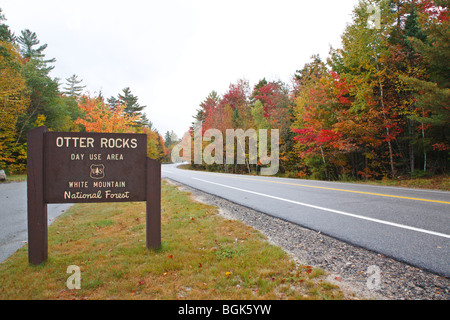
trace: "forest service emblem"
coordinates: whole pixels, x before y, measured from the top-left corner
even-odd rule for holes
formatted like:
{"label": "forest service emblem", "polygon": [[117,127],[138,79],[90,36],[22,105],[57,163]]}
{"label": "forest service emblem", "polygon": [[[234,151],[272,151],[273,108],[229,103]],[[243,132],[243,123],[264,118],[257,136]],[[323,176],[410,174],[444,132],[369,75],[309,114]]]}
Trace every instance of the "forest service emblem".
{"label": "forest service emblem", "polygon": [[103,164],[97,165],[92,164],[90,167],[91,171],[90,172],[90,177],[93,179],[103,179],[105,175],[104,172],[105,167],[104,166]]}

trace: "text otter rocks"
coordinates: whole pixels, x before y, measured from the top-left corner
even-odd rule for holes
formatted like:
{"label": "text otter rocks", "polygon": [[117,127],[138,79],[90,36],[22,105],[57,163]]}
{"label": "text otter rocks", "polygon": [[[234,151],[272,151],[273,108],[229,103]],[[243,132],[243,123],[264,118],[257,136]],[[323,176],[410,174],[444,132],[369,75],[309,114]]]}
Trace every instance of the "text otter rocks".
{"label": "text otter rocks", "polygon": [[[77,137],[57,136],[56,139],[56,146],[60,148],[64,147],[69,148],[94,148],[95,138],[91,137]],[[100,148],[107,148],[111,149],[115,148],[120,149],[130,148],[134,149],[137,148],[137,139],[123,138],[99,138],[100,142]]]}
{"label": "text otter rocks", "polygon": [[46,200],[53,203],[76,202],[105,202],[128,201],[143,201],[145,197],[145,170],[140,169],[145,167],[147,145],[145,134],[118,134],[96,133],[57,133],[47,132],[45,142],[48,153],[45,163],[45,169],[47,180],[45,194]]}
{"label": "text otter rocks", "polygon": [[146,201],[146,248],[151,249],[159,249],[161,245],[161,165],[159,161],[147,158],[147,134],[83,133],[50,132],[43,126],[28,131],[27,136],[28,145],[27,158],[28,256],[29,264],[38,265],[46,261],[48,257],[48,227],[47,204],[56,203],[121,202]]}

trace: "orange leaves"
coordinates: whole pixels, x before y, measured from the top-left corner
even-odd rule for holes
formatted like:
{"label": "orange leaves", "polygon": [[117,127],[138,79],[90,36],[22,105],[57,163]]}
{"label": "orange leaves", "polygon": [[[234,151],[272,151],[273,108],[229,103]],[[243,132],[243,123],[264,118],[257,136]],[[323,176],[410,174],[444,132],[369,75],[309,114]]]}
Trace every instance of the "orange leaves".
{"label": "orange leaves", "polygon": [[104,103],[103,99],[97,98],[95,99],[88,96],[83,96],[82,101],[79,106],[85,113],[84,118],[78,118],[75,123],[83,125],[87,132],[100,132],[104,133],[108,132],[115,133],[129,133],[133,132],[133,123],[139,119],[139,116],[135,115],[130,115],[124,112],[126,105],[118,105],[111,109]]}
{"label": "orange leaves", "polygon": [[166,149],[164,143],[164,141],[162,137],[158,132],[154,131],[149,128],[145,127],[142,128],[143,133],[147,134],[148,139],[147,140],[147,156],[153,159],[162,159],[166,153]]}
{"label": "orange leaves", "polygon": [[302,269],[304,269],[304,272],[308,274],[311,274],[312,272],[312,266],[302,266]]}
{"label": "orange leaves", "polygon": [[433,150],[437,150],[442,151],[450,150],[450,148],[449,144],[445,143],[437,143],[432,146],[433,148]]}

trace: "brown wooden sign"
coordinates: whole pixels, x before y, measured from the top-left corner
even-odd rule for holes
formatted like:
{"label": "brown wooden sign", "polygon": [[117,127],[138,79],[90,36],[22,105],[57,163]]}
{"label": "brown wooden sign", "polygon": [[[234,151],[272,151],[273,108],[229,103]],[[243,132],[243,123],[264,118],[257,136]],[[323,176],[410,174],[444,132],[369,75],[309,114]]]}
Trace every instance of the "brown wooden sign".
{"label": "brown wooden sign", "polygon": [[47,203],[111,202],[132,201],[146,201],[146,183],[145,179],[146,167],[147,138],[146,134],[112,134],[90,133],[68,133],[48,132],[45,136],[45,188],[44,196]]}
{"label": "brown wooden sign", "polygon": [[27,165],[28,197],[28,229],[29,263],[38,265],[47,259],[47,203],[79,203],[147,201],[147,248],[159,248],[161,244],[160,215],[161,187],[161,164],[157,161],[147,158],[147,138],[145,134],[82,133],[48,132],[45,126],[28,131],[28,161]]}

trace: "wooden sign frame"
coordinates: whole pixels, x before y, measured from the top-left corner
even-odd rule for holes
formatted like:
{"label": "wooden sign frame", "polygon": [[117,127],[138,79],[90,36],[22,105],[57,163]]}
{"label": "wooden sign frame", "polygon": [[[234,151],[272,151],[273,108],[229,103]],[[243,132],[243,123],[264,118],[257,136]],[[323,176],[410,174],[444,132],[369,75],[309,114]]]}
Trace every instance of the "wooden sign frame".
{"label": "wooden sign frame", "polygon": [[[86,133],[48,132],[45,126],[33,129],[28,132],[27,172],[28,216],[28,251],[29,263],[33,265],[40,265],[48,259],[48,225],[47,204],[52,203],[120,202],[141,201],[146,201],[146,245],[148,249],[157,249],[161,247],[161,162],[146,157],[147,148],[146,135],[138,134]],[[101,182],[105,175],[117,181],[103,182],[103,186],[108,185],[108,190],[103,193]],[[78,191],[80,187],[84,188],[85,193]],[[96,194],[91,191],[94,189],[98,190]],[[117,182],[118,177],[122,177],[121,181]],[[122,151],[116,151],[119,146]]]}

